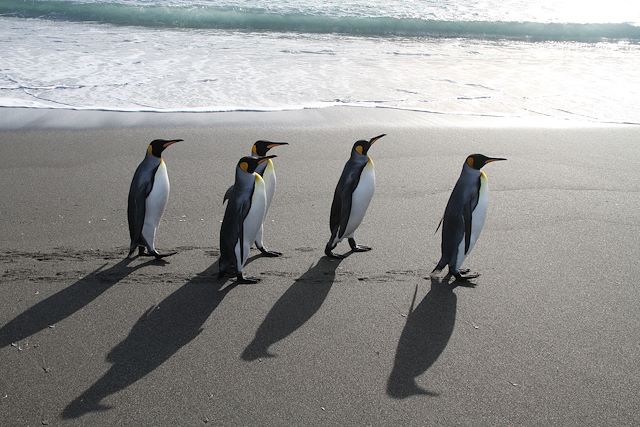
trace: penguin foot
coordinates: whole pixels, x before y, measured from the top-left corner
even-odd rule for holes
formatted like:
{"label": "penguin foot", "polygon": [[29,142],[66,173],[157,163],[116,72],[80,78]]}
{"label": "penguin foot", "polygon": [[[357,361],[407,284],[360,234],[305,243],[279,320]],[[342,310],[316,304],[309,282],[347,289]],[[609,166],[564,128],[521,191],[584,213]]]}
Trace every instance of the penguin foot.
{"label": "penguin foot", "polygon": [[260,247],[256,246],[263,256],[270,257],[278,257],[282,255],[282,253],[281,252],[273,251],[266,250],[264,247]]}
{"label": "penguin foot", "polygon": [[259,278],[248,276],[243,275],[245,274],[239,273],[236,276],[238,285],[239,284],[254,284],[259,283],[261,279]]}
{"label": "penguin foot", "polygon": [[154,258],[158,260],[164,258],[177,254],[177,251],[170,252],[162,254],[159,253],[154,251],[154,252],[147,254],[141,255],[144,256],[153,256]]}
{"label": "penguin foot", "polygon": [[345,257],[344,255],[336,254],[331,251],[335,248],[335,245],[331,246],[331,242],[329,242],[325,247],[325,248],[324,252],[327,257],[335,259],[344,259]]}
{"label": "penguin foot", "polygon": [[[481,275],[477,273],[465,274],[464,276],[460,271],[458,272],[451,274],[453,275],[455,279],[454,283],[470,284],[475,286],[475,283],[471,282],[471,278],[472,279],[478,278]],[[468,269],[467,272],[468,273]]]}
{"label": "penguin foot", "polygon": [[355,239],[349,237],[348,242],[353,252],[364,252],[369,251],[373,248],[367,246],[361,245],[356,244]]}

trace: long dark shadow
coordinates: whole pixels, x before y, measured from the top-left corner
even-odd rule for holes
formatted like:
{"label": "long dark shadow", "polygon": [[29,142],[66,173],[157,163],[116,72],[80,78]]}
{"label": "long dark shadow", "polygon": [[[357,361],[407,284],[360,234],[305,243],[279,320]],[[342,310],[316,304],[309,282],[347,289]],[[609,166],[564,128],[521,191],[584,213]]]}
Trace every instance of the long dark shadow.
{"label": "long dark shadow", "polygon": [[416,384],[416,379],[430,368],[446,348],[453,331],[456,317],[457,298],[453,290],[456,286],[432,277],[431,282],[431,289],[417,307],[408,313],[406,323],[399,340],[394,365],[387,384],[387,393],[390,397],[401,399],[416,395],[438,396],[438,393],[423,389]]}
{"label": "long dark shadow", "polygon": [[319,261],[294,282],[275,304],[259,327],[252,342],[246,347],[241,356],[242,360],[251,361],[261,358],[276,357],[268,351],[270,346],[285,338],[302,326],[318,311],[326,298],[335,279],[335,272],[341,260],[322,257]]}
{"label": "long dark shadow", "polygon": [[153,264],[160,265],[164,263],[153,260],[144,263],[129,267],[130,260],[125,259],[105,270],[106,263],[86,276],[60,291],[39,302],[3,326],[0,330],[0,349],[24,339],[65,319],[86,306],[111,287],[139,268]]}
{"label": "long dark shadow", "polygon": [[113,365],[106,374],[65,408],[61,416],[66,419],[79,417],[89,412],[105,410],[111,408],[100,402],[106,397],[124,389],[152,372],[200,334],[205,322],[235,284],[230,284],[222,289],[226,281],[217,279],[218,263],[216,262],[171,294],[156,306],[151,307],[141,316],[125,339],[113,348],[106,358]]}

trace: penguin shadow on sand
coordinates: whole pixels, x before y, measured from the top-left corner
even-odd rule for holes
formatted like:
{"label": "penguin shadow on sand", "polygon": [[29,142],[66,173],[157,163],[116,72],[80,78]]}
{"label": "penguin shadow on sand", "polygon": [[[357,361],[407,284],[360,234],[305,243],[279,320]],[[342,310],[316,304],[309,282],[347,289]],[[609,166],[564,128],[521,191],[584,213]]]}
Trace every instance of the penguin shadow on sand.
{"label": "penguin shadow on sand", "polygon": [[103,399],[126,388],[155,370],[182,348],[196,338],[203,331],[203,326],[212,313],[223,300],[230,290],[235,287],[235,283],[225,286],[226,280],[217,280],[218,266],[217,261],[205,270],[194,277],[163,300],[157,305],[150,308],[142,314],[125,339],[113,348],[105,358],[112,364],[111,368],[99,379],[65,408],[62,414],[63,419],[77,418],[89,412],[107,410],[111,407],[101,402]]}
{"label": "penguin shadow on sand", "polygon": [[387,393],[391,398],[402,399],[415,395],[438,396],[439,393],[423,389],[416,382],[416,378],[428,370],[436,361],[445,349],[453,332],[456,318],[457,302],[457,296],[453,291],[458,286],[464,286],[473,287],[474,285],[455,282],[449,283],[450,277],[446,275],[445,279],[431,278],[431,289],[418,305],[414,308],[418,287],[417,285],[407,319],[398,344],[393,368],[387,383]]}
{"label": "penguin shadow on sand", "polygon": [[60,322],[86,306],[110,288],[138,269],[151,265],[163,266],[167,262],[160,260],[152,260],[129,267],[131,260],[125,258],[106,270],[107,262],[89,274],[62,290],[39,302],[3,326],[0,330],[0,348],[30,337],[40,331]]}
{"label": "penguin shadow on sand", "polygon": [[[246,361],[252,361],[262,358],[277,357],[269,351],[269,347],[287,337],[301,327],[319,310],[327,296],[335,280],[336,270],[343,259],[335,259],[323,256],[301,276],[297,278],[294,282],[278,300],[269,312],[257,330],[254,338],[241,354],[241,358]],[[349,256],[352,252],[348,252],[345,257]]]}

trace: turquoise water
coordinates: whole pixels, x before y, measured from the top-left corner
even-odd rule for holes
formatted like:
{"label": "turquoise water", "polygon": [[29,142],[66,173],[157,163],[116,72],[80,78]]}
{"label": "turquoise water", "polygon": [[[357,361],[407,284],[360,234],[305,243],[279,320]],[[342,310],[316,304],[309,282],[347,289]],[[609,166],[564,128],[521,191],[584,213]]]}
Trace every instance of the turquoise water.
{"label": "turquoise water", "polygon": [[145,111],[184,111],[279,110],[347,105],[418,110],[433,114],[512,117],[548,117],[564,120],[627,123],[640,123],[638,100],[640,88],[636,75],[640,65],[640,7],[621,1],[481,1],[293,1],[125,0],[108,2],[55,0],[39,1],[3,0],[0,4],[0,48],[4,55],[0,70],[0,106]]}

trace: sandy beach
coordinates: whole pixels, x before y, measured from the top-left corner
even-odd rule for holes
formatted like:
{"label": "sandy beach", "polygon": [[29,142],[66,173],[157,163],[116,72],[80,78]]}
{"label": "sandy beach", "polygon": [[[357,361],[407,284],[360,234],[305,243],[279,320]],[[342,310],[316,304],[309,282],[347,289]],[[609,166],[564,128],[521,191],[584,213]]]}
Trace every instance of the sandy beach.
{"label": "sandy beach", "polygon": [[[452,120],[418,112],[348,108],[269,113],[125,113],[5,109],[0,110],[0,260],[0,417],[5,425],[632,425],[640,424],[640,332],[640,144],[640,127],[526,122],[486,118]],[[216,279],[223,192],[232,184],[235,164],[257,138],[289,142],[289,146],[274,149],[278,188],[265,225],[265,245],[285,255],[267,259],[254,250],[245,272],[263,278],[258,285],[238,285]],[[449,286],[427,277],[440,256],[440,236],[434,233],[466,155],[476,152],[509,159],[485,167],[491,187],[488,216],[483,233],[465,266],[481,274],[476,287]],[[156,138],[184,138],[164,153],[172,189],[156,243],[160,251],[179,251],[164,263],[140,259],[124,261],[129,241],[126,212],[128,185],[149,141]],[[323,249],[329,237],[329,212],[334,189],[354,140],[388,134],[369,151],[376,164],[377,190],[356,238],[374,249],[339,261],[324,258]],[[348,253],[345,241],[335,251]]]}

